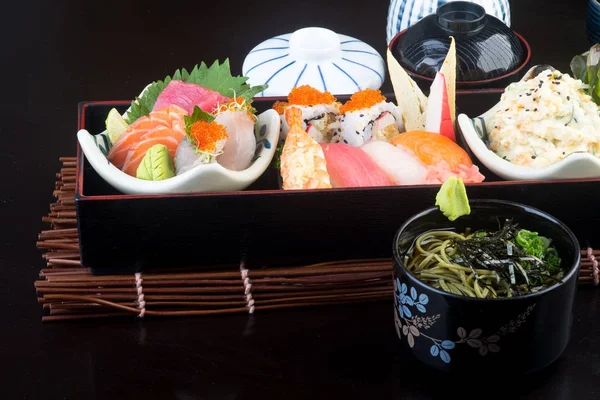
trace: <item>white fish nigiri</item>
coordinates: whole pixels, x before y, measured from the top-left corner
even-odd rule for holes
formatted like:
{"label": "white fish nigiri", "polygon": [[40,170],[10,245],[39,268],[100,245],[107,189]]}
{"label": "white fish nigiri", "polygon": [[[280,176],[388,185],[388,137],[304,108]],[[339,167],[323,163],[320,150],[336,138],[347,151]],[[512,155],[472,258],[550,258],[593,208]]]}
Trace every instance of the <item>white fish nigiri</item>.
{"label": "white fish nigiri", "polygon": [[379,140],[372,140],[361,146],[361,149],[366,152],[377,165],[386,172],[392,182],[397,185],[416,185],[425,184],[428,172],[428,169],[420,160],[410,153],[385,141]]}
{"label": "white fish nigiri", "polygon": [[238,171],[248,168],[256,151],[256,140],[254,132],[255,120],[249,115],[247,111],[227,111],[219,113],[215,119],[216,122],[224,126],[228,135],[228,139],[224,147],[222,154],[217,157],[217,162],[227,169]]}

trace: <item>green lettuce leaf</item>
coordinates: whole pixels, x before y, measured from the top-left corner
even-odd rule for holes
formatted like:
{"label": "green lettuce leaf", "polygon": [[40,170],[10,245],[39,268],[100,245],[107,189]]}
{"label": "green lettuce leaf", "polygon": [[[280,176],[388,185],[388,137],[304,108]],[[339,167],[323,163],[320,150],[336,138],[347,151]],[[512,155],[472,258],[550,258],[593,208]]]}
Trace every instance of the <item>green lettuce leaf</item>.
{"label": "green lettuce leaf", "polygon": [[252,103],[252,98],[257,94],[265,90],[269,85],[263,85],[251,86],[246,83],[247,77],[231,75],[229,59],[226,59],[221,65],[217,59],[209,68],[203,61],[200,65],[197,65],[189,72],[184,68],[176,70],[172,77],[168,76],[163,80],[153,82],[141,96],[135,98],[127,115],[126,120],[130,124],[141,117],[150,113],[158,97],[171,80],[180,80],[186,83],[193,83],[198,85],[218,92],[224,96],[231,97],[235,96],[245,98],[248,103]]}

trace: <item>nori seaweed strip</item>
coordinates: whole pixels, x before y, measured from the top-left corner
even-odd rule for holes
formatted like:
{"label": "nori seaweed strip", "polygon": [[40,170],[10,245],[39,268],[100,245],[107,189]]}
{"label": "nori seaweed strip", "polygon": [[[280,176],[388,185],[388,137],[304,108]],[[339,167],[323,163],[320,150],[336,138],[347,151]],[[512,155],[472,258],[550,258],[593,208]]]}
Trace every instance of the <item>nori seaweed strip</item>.
{"label": "nori seaweed strip", "polygon": [[[511,220],[507,220],[503,223],[498,231],[492,232],[485,230],[476,231],[470,238],[463,240],[452,239],[451,246],[457,248],[453,262],[471,269],[479,283],[483,287],[488,286],[476,272],[477,269],[494,271],[499,277],[507,282],[510,289],[519,295],[527,292],[531,293],[536,286],[543,285],[547,279],[561,281],[550,275],[545,267],[543,260],[526,253],[514,240],[518,231],[518,225]],[[515,283],[511,284],[511,274],[509,270],[509,264],[513,264]],[[519,288],[524,284],[528,288],[524,291]]]}

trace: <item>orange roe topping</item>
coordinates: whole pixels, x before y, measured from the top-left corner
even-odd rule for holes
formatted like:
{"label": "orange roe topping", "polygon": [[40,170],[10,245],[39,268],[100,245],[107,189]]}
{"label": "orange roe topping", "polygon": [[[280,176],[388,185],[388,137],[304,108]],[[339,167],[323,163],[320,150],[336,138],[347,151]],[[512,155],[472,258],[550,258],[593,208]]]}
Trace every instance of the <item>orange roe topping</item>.
{"label": "orange roe topping", "polygon": [[194,140],[198,150],[205,152],[215,152],[217,149],[217,142],[228,138],[225,127],[213,121],[214,122],[209,123],[205,121],[197,121],[191,125],[189,136]]}
{"label": "orange roe topping", "polygon": [[340,109],[340,113],[350,112],[371,107],[378,103],[386,101],[386,98],[382,95],[380,90],[367,89],[354,93],[351,97],[346,103],[342,105]]}
{"label": "orange roe topping", "polygon": [[289,103],[294,105],[313,106],[319,104],[328,104],[336,102],[337,99],[329,92],[322,92],[308,85],[303,85],[298,87],[294,87],[288,96]]}
{"label": "orange roe topping", "polygon": [[284,113],[285,107],[287,107],[289,104],[286,102],[277,101],[273,104],[272,108],[276,111],[281,115]]}

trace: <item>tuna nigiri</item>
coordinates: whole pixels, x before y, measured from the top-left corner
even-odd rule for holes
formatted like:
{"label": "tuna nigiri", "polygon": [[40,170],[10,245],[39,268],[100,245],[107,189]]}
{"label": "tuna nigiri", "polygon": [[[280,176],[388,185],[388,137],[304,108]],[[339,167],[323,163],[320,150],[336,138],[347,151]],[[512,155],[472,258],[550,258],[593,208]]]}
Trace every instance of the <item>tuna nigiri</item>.
{"label": "tuna nigiri", "polygon": [[330,177],[332,188],[366,187],[375,186],[391,186],[393,183],[385,172],[362,150],[356,147],[341,143],[333,143],[329,144],[321,144],[326,162],[326,167]]}
{"label": "tuna nigiri", "polygon": [[190,116],[197,105],[201,110],[209,113],[216,109],[219,103],[228,102],[229,98],[222,95],[218,92],[208,89],[193,83],[188,83],[178,80],[171,80],[159,95],[153,107],[153,111],[167,107],[172,105],[176,105],[184,109]]}
{"label": "tuna nigiri", "polygon": [[393,183],[397,185],[417,185],[425,183],[428,175],[428,168],[421,161],[408,151],[395,146],[385,141],[379,140],[371,140],[360,147],[362,150],[367,153],[372,160],[385,172]]}
{"label": "tuna nigiri", "polygon": [[169,107],[151,112],[148,116],[141,117],[129,126],[128,130],[121,134],[110,150],[107,156],[108,160],[117,167],[130,175],[135,176],[137,168],[149,148],[157,144],[164,144],[169,150],[169,152],[173,157],[179,143],[185,136],[185,127],[183,116],[187,114],[185,110],[180,107],[174,105]]}
{"label": "tuna nigiri", "polygon": [[281,167],[281,173],[284,190],[299,189],[332,188],[329,175],[327,171],[325,158],[321,146],[311,137],[307,133],[303,127],[303,115],[301,109],[294,106],[291,106],[285,109],[285,117],[289,126],[289,130],[284,145],[280,159]]}

